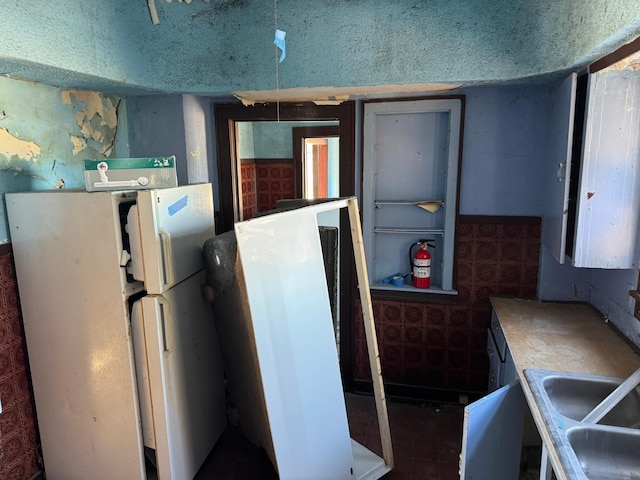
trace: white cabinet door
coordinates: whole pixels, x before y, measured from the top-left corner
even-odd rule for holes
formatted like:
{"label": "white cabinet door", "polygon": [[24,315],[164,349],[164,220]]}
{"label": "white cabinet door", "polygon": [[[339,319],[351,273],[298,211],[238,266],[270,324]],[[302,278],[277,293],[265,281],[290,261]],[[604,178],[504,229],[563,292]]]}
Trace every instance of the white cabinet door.
{"label": "white cabinet door", "polygon": [[638,165],[640,154],[640,72],[626,71],[595,72],[589,78],[582,163],[578,196],[573,265],[583,267],[618,269],[639,268],[640,204],[640,169]]}
{"label": "white cabinet door", "polygon": [[462,449],[460,461],[460,480],[512,480],[518,478],[522,440],[522,434],[525,400],[519,380],[496,391],[465,407],[463,428]]}
{"label": "white cabinet door", "polygon": [[551,100],[550,137],[549,141],[550,149],[545,175],[547,190],[544,220],[543,241],[557,261],[562,264],[565,259],[565,255],[570,179],[573,130],[576,95],[577,76],[575,72],[551,92]]}
{"label": "white cabinet door", "polygon": [[[198,184],[172,188],[138,191],[137,209],[141,250],[141,256],[143,263],[143,278],[137,279],[144,281],[147,292],[151,294],[159,294],[203,268],[202,259],[202,246],[207,239],[214,236],[214,218],[211,184]],[[131,262],[137,260],[134,255]],[[133,228],[129,227],[130,236]]]}

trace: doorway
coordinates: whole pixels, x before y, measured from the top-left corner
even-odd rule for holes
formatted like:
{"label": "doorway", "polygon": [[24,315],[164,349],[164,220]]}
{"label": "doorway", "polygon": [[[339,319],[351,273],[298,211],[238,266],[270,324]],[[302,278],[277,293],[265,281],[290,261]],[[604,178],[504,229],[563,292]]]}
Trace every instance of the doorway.
{"label": "doorway", "polygon": [[295,192],[297,197],[309,200],[340,197],[339,185],[340,171],[339,145],[340,141],[339,126],[312,126],[310,127],[296,127],[292,129],[293,143],[293,160],[295,187]]}
{"label": "doorway", "polygon": [[[214,104],[218,174],[219,204],[216,209],[216,232],[221,233],[231,230],[235,222],[242,220],[248,212],[243,206],[242,172],[243,162],[242,129],[249,123],[261,123],[267,127],[285,123],[290,125],[292,139],[294,129],[297,136],[290,144],[294,149],[288,158],[286,154],[272,154],[277,147],[273,145],[269,151],[254,153],[252,159],[245,158],[244,168],[248,168],[246,160],[271,168],[276,165],[285,176],[289,165],[292,171],[293,186],[290,194],[278,192],[283,198],[306,198],[303,185],[304,170],[303,139],[308,138],[311,152],[320,142],[319,138],[326,139],[326,164],[323,169],[321,156],[316,157],[316,172],[324,171],[328,178],[318,183],[327,187],[321,193],[326,196],[347,197],[355,195],[355,102],[345,102],[338,105],[292,104],[244,106],[240,104]],[[348,215],[346,211],[340,213],[340,236],[339,289],[339,356],[344,390],[350,392],[353,388],[353,301],[355,289],[355,269]],[[337,150],[337,175],[329,170],[329,148]],[[329,190],[329,174],[338,180]],[[314,160],[310,160],[308,171],[313,169]]]}

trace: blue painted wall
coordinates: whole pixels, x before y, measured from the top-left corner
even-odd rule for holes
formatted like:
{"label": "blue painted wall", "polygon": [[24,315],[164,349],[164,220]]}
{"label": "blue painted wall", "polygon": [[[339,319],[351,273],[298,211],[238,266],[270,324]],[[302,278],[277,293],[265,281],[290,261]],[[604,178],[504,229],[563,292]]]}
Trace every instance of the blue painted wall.
{"label": "blue painted wall", "polygon": [[[596,0],[588,2],[547,0],[533,1],[452,1],[446,0],[382,2],[378,0],[278,0],[277,9],[278,26],[287,33],[287,58],[279,67],[280,88],[331,86],[340,87],[431,82],[489,82],[527,78],[584,64],[637,35],[640,0]],[[33,2],[6,0],[1,7],[0,28],[6,34],[0,53],[0,72],[56,85],[126,93],[198,93],[216,96],[239,90],[275,89],[274,3],[262,0],[219,0],[183,2],[155,0],[161,24],[152,25],[146,2],[121,0]]]}
{"label": "blue painted wall", "polygon": [[[180,178],[215,177],[208,100],[184,94],[196,93],[223,99],[238,90],[269,90],[275,88],[274,3],[255,0],[221,0],[182,2],[156,0],[161,25],[152,26],[145,1],[37,2],[3,1],[0,23],[6,39],[0,49],[0,70],[3,74],[39,81],[42,85],[0,77],[0,177],[2,192],[33,189],[83,186],[80,160],[105,156],[141,156],[172,151],[181,159]],[[466,83],[467,107],[460,213],[496,215],[542,215],[538,161],[544,156],[546,103],[543,83],[525,86],[530,79],[586,65],[640,34],[640,0],[622,0],[514,2],[510,0],[487,2],[342,0],[278,0],[278,26],[287,32],[287,58],[279,67],[279,88],[342,87],[433,82]],[[589,299],[629,332],[634,324],[629,315],[633,305],[625,291],[637,281],[637,271],[579,271],[580,282],[589,286]],[[118,129],[109,119],[118,111],[119,96],[127,96]],[[553,296],[559,291],[542,278],[541,291]],[[66,87],[89,90],[76,95],[66,92]],[[7,241],[6,226],[0,226],[0,241]],[[555,265],[549,263],[546,272],[556,272]],[[567,279],[577,276],[569,269]],[[519,85],[505,86],[514,79]]]}
{"label": "blue painted wall", "polygon": [[324,126],[337,126],[339,122],[271,122],[240,122],[238,125],[240,141],[240,159],[291,159],[293,156],[293,133],[292,128],[301,127]]}
{"label": "blue painted wall", "polygon": [[524,215],[541,216],[543,212],[542,173],[540,166],[546,153],[548,114],[548,87],[541,85],[527,86],[479,87],[459,90],[465,97],[465,110],[460,199],[460,213],[468,215]]}
{"label": "blue painted wall", "polygon": [[6,243],[8,239],[4,201],[4,193],[13,191],[44,190],[59,188],[84,188],[83,160],[112,157],[117,155],[128,156],[126,144],[116,138],[118,122],[117,113],[120,98],[93,92],[66,90],[39,84],[0,77],[0,190],[2,197],[0,204],[0,243]]}

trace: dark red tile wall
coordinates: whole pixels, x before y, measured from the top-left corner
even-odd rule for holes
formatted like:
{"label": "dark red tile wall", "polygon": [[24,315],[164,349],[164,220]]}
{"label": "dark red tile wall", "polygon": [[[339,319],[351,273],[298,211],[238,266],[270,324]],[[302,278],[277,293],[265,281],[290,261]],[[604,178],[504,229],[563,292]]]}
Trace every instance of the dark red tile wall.
{"label": "dark red tile wall", "polygon": [[276,201],[283,199],[289,199],[294,198],[293,164],[290,162],[265,162],[263,163],[256,163],[256,173],[257,211],[260,212],[271,210],[276,208]]}
{"label": "dark red tile wall", "polygon": [[253,218],[257,210],[256,179],[255,163],[243,163],[241,165],[241,192],[242,198],[243,220],[247,220]]}
{"label": "dark red tile wall", "polygon": [[39,457],[37,453],[36,427],[33,399],[30,386],[17,290],[17,285],[13,263],[13,258],[9,248],[5,245],[0,250],[0,399],[2,403],[2,412],[0,416],[0,479],[23,480],[30,478],[39,470]]}
{"label": "dark red tile wall", "polygon": [[293,165],[291,161],[243,161],[241,165],[241,186],[243,206],[243,219],[247,220],[253,218],[257,212],[262,212],[275,209],[277,200],[294,198]]}
{"label": "dark red tile wall", "polygon": [[[481,393],[487,389],[488,361],[486,350],[487,331],[491,316],[490,295],[505,295],[534,298],[537,291],[541,222],[539,218],[523,217],[482,217],[460,216],[456,237],[455,262],[458,295],[455,304],[449,305],[381,300],[373,300],[373,307],[382,367],[385,382],[417,387],[438,388]],[[362,318],[361,306],[357,303],[355,309],[356,327],[355,331],[354,376],[356,380],[369,380],[370,376]]]}

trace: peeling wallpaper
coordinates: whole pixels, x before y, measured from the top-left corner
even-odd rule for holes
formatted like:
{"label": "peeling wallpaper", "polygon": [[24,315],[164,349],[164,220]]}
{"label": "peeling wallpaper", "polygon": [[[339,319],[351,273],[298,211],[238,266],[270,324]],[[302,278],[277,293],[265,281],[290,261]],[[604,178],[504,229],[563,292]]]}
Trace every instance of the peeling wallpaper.
{"label": "peeling wallpaper", "polygon": [[[13,191],[42,190],[61,188],[84,188],[83,160],[90,158],[107,158],[113,156],[118,121],[117,112],[121,98],[88,91],[66,90],[30,82],[0,77],[0,190],[2,194]],[[9,241],[3,197],[0,209],[0,244]]]}

